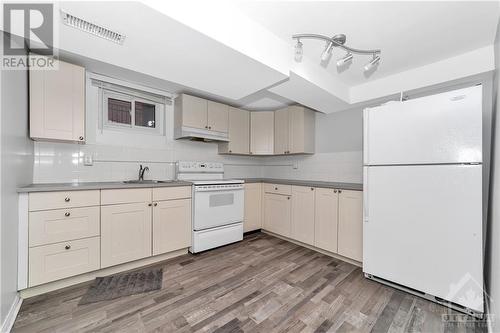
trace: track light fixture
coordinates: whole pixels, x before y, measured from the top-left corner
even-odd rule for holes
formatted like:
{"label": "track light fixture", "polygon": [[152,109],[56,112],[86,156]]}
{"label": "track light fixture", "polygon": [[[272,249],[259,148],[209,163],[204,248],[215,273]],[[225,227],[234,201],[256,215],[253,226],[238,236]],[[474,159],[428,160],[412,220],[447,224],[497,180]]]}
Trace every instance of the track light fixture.
{"label": "track light fixture", "polygon": [[372,55],[372,59],[368,64],[364,66],[364,71],[369,71],[379,64],[381,51],[380,49],[366,50],[352,48],[345,45],[346,39],[346,35],[342,34],[339,34],[332,37],[316,34],[296,34],[291,37],[297,40],[297,44],[295,47],[295,59],[298,63],[302,60],[303,50],[303,45],[300,39],[317,39],[326,41],[326,46],[321,56],[321,62],[327,62],[333,52],[333,47],[338,47],[348,52],[345,56],[337,61],[337,66],[339,67],[353,60],[353,54],[368,55]]}

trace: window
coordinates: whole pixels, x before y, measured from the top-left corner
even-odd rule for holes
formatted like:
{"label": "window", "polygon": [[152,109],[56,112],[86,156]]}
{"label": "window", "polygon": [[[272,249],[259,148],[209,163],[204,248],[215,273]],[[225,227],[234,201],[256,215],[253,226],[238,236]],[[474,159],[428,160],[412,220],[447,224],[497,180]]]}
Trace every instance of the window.
{"label": "window", "polygon": [[152,134],[163,135],[164,130],[162,122],[163,116],[164,104],[154,100],[156,96],[152,96],[151,101],[146,94],[142,93],[137,95],[119,92],[106,89],[102,89],[102,127],[115,130],[124,130],[140,132]]}

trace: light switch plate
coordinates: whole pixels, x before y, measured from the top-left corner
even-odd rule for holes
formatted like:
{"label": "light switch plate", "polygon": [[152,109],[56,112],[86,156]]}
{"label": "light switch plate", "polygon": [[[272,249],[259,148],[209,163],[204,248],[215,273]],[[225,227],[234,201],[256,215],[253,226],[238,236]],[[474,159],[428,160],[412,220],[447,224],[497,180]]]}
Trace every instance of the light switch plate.
{"label": "light switch plate", "polygon": [[298,169],[299,165],[298,167],[298,161],[294,161],[293,164],[293,169]]}

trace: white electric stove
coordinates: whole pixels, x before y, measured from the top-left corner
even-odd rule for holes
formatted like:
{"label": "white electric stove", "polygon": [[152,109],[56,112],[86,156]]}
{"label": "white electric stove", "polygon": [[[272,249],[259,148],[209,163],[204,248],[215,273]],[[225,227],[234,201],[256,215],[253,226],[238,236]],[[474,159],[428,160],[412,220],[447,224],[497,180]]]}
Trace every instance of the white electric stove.
{"label": "white electric stove", "polygon": [[193,222],[192,245],[189,252],[195,253],[243,240],[244,191],[244,180],[224,179],[224,167],[222,163],[212,162],[197,162],[179,161],[176,165],[177,179],[193,182],[192,204]]}

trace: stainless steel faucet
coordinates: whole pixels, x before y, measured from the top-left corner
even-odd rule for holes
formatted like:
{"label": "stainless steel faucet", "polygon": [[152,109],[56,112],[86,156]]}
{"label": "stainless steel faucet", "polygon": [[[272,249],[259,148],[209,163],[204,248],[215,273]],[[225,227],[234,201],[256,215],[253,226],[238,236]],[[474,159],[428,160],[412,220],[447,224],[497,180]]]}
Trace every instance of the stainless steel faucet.
{"label": "stainless steel faucet", "polygon": [[149,170],[148,166],[143,167],[141,164],[140,166],[138,178],[138,181],[144,181],[144,175],[145,171],[149,171]]}

